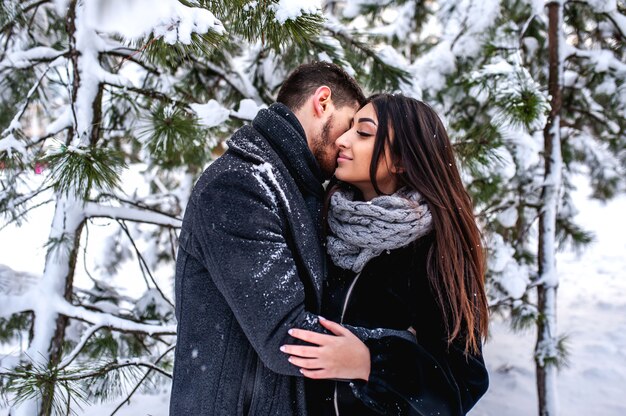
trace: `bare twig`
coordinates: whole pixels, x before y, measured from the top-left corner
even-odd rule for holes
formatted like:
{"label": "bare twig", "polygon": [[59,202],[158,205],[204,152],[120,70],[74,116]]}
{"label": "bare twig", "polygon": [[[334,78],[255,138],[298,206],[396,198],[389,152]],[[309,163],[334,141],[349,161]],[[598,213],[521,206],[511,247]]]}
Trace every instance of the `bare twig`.
{"label": "bare twig", "polygon": [[[130,399],[138,389],[148,376],[153,370],[152,368],[149,368],[142,378],[136,385],[126,398],[126,399],[119,404],[113,411],[110,416],[115,415],[125,404],[129,403]],[[170,352],[175,348],[175,345],[172,345],[160,356],[158,358],[153,364],[156,365]]]}
{"label": "bare twig", "polygon": [[149,267],[143,256],[136,245],[124,221],[118,220],[119,225],[128,237],[133,247],[134,248],[140,264],[140,268],[146,272],[150,278],[156,289],[164,300],[174,309],[175,309],[173,302],[169,300],[159,286],[151,272]]}

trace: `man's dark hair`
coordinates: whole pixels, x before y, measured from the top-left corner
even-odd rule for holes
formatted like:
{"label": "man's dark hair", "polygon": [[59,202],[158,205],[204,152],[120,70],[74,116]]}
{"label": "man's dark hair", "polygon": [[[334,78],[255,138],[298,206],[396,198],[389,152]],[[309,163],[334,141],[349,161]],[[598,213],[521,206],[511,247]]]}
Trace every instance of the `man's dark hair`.
{"label": "man's dark hair", "polygon": [[301,65],[295,69],[283,83],[278,94],[277,101],[284,104],[293,111],[300,109],[311,95],[321,86],[326,86],[330,88],[332,101],[335,107],[339,109],[347,105],[352,105],[357,102],[360,107],[365,104],[366,99],[360,87],[354,79],[344,70],[340,67],[332,63],[326,62],[315,62]]}

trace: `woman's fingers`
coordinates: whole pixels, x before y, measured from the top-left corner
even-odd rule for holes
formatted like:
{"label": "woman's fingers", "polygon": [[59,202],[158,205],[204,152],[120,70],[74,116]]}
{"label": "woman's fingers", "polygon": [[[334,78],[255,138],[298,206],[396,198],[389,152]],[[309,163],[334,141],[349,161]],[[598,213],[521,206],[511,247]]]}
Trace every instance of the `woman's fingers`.
{"label": "woman's fingers", "polygon": [[346,335],[346,333],[352,333],[347,329],[345,328],[341,325],[333,321],[326,319],[320,317],[319,322],[320,320],[320,324],[334,334],[339,336],[342,335]]}
{"label": "woman's fingers", "polygon": [[280,347],[281,351],[287,354],[301,357],[306,358],[319,358],[319,347],[315,347],[295,345],[284,345]]}
{"label": "woman's fingers", "polygon": [[335,336],[322,334],[316,332],[310,331],[295,328],[291,328],[288,332],[292,337],[304,341],[317,345],[324,345],[331,340]]}
{"label": "woman's fingers", "polygon": [[330,378],[325,370],[310,370],[301,368],[300,371],[305,377],[313,379],[325,379]]}
{"label": "woman's fingers", "polygon": [[292,364],[305,369],[319,369],[319,364],[315,361],[318,361],[314,359],[304,358],[293,356],[289,356],[288,361]]}

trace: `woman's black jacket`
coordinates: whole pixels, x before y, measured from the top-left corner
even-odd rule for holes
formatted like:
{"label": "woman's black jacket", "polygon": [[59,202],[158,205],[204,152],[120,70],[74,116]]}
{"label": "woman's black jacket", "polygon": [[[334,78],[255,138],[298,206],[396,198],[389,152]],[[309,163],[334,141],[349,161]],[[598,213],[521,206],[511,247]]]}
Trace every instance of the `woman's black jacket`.
{"label": "woman's black jacket", "polygon": [[370,261],[359,275],[335,266],[329,258],[329,273],[323,292],[322,316],[346,324],[371,328],[388,328],[402,330],[412,327],[416,331],[417,345],[396,337],[388,337],[366,341],[371,355],[371,372],[368,382],[309,381],[307,387],[307,399],[310,415],[336,415],[336,407],[340,416],[377,414],[400,415],[465,415],[488,389],[488,374],[481,354],[475,355],[464,355],[464,343],[459,341],[448,346],[442,314],[431,289],[426,272],[426,259],[432,243],[432,236],[427,236],[399,249],[384,253]]}

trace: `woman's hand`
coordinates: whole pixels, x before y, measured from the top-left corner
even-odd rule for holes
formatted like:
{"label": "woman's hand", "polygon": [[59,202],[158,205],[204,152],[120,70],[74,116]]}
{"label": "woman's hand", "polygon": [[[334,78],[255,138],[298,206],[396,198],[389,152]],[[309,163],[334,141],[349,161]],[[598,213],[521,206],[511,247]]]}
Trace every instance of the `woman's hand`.
{"label": "woman's hand", "polygon": [[357,379],[368,380],[371,366],[369,348],[347,329],[336,323],[320,317],[320,324],[335,335],[327,335],[295,328],[288,332],[292,337],[317,345],[315,346],[283,345],[281,351],[290,355],[289,361],[300,368],[301,373],[306,377],[314,379]]}

